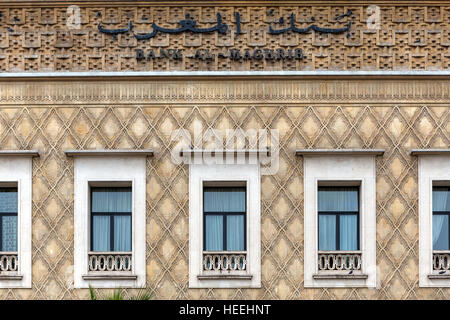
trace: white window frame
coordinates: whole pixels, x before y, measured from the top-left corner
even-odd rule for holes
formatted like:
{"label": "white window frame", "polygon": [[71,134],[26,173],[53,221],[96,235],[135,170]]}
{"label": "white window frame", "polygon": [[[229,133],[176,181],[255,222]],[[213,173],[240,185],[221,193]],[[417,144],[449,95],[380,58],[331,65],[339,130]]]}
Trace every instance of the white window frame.
{"label": "white window frame", "polygon": [[18,236],[18,270],[16,274],[12,276],[5,274],[0,276],[0,288],[32,288],[32,157],[39,154],[35,151],[29,150],[23,151],[3,151],[8,153],[6,157],[0,150],[0,183],[11,184],[17,185],[18,199],[18,209],[17,216],[18,222],[17,226]]}
{"label": "white window frame", "polygon": [[[90,286],[98,288],[136,287],[145,287],[146,281],[146,159],[145,155],[131,153],[111,154],[106,151],[92,156],[87,153],[74,154],[66,151],[66,154],[74,156],[74,288],[86,288]],[[90,186],[99,184],[116,186],[121,183],[131,183],[132,190],[132,275],[121,276],[117,270],[115,275],[108,276],[95,279],[88,271],[88,253],[90,249]]]}
{"label": "white window frame", "polygon": [[[260,167],[259,162],[256,164],[189,164],[189,171],[189,261],[189,288],[261,288],[261,260],[260,227],[261,223],[260,218]],[[209,183],[232,182],[245,182],[246,186],[247,208],[246,207],[247,231],[247,269],[246,278],[232,277],[234,273],[230,273],[230,277],[217,279],[206,277],[202,267],[203,255],[203,191],[204,181]]]}
{"label": "white window frame", "polygon": [[[377,287],[376,247],[376,173],[375,156],[382,154],[384,150],[331,150],[327,151],[317,150],[298,150],[297,155],[303,155],[304,175],[304,287]],[[348,275],[344,277],[338,275],[321,278],[317,277],[319,273],[318,268],[318,188],[322,181],[325,185],[359,185],[360,211],[360,247],[362,262],[361,270],[362,274],[352,276]]]}
{"label": "white window frame", "polygon": [[448,272],[446,276],[440,276],[433,273],[432,257],[433,257],[432,229],[433,225],[432,220],[433,215],[432,206],[432,194],[433,184],[441,185],[445,184],[450,186],[450,150],[443,151],[441,155],[437,150],[413,150],[411,155],[418,155],[418,183],[419,205],[419,287],[450,287],[450,278]]}

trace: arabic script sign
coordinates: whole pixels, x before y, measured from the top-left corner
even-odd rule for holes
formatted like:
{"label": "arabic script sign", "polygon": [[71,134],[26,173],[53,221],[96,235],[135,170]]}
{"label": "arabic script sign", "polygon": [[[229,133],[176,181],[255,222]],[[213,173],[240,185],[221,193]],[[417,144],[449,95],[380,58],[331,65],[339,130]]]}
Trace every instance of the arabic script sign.
{"label": "arabic script sign", "polygon": [[[212,53],[208,50],[197,50],[194,56],[194,58],[206,61],[218,58],[228,58],[232,60],[297,60],[303,58],[303,54],[302,49],[298,48],[288,49],[289,50],[279,49],[260,49],[239,51],[239,49],[228,49],[227,52]],[[160,34],[178,34],[186,32],[190,32],[195,34],[210,33],[228,34],[229,26],[223,22],[221,14],[217,13],[216,25],[208,28],[203,28],[197,27],[197,22],[187,13],[185,19],[178,22],[181,27],[175,28],[168,28],[162,27],[153,22],[151,32],[143,33],[132,33],[137,40],[146,40],[151,39]],[[322,33],[338,34],[347,32],[347,38],[352,24],[351,21],[347,22],[346,26],[338,28],[327,28],[318,26],[315,22],[315,17],[310,17],[311,24],[306,27],[299,28],[295,24],[295,14],[291,13],[289,17],[289,22],[285,28],[286,23],[284,18],[280,17],[277,23],[280,26],[275,28],[270,24],[268,33],[276,35],[290,32],[294,33],[303,34],[308,33],[312,31]],[[158,54],[151,50],[146,53],[141,49],[136,49],[136,59],[139,61],[160,58],[167,58],[175,60],[183,60],[183,53],[181,49],[160,49]],[[133,23],[129,21],[127,27],[119,29],[108,29],[104,27],[99,23],[98,30],[103,33],[112,35],[116,39],[118,34],[122,34],[133,31]],[[235,19],[236,28],[234,32],[236,36],[242,35],[241,26],[241,16],[239,12],[235,12]],[[334,21],[339,22],[343,17],[351,17],[352,13],[349,9],[345,14],[335,17]]]}

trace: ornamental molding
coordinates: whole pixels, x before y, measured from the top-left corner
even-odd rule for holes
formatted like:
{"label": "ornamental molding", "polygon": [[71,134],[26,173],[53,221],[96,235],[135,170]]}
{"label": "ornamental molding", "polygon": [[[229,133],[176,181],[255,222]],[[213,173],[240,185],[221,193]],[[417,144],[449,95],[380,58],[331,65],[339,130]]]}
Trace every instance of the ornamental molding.
{"label": "ornamental molding", "polygon": [[1,83],[0,102],[3,106],[51,106],[81,105],[85,106],[96,105],[151,105],[194,106],[203,104],[212,105],[236,105],[243,104],[247,106],[284,105],[292,105],[307,106],[311,104],[330,105],[362,104],[379,105],[387,104],[406,105],[411,104],[446,105],[450,100],[450,82],[445,80],[413,80],[409,81],[397,80],[259,80],[255,81],[237,80],[165,80],[153,81],[145,80],[87,81],[76,80],[72,81],[10,81]]}
{"label": "ornamental molding", "polygon": [[154,156],[154,151],[150,149],[137,150],[115,149],[113,150],[65,150],[64,152],[67,157],[82,156],[150,156],[150,157]]}

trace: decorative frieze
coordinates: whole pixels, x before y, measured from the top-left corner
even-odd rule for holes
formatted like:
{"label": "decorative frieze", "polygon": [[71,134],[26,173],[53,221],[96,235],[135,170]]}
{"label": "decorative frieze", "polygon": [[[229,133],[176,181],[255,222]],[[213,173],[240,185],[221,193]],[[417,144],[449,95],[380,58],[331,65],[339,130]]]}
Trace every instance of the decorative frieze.
{"label": "decorative frieze", "polygon": [[446,104],[450,99],[450,83],[445,80],[416,80],[412,81],[382,80],[294,80],[260,80],[256,81],[240,80],[166,80],[148,80],[84,81],[75,79],[55,82],[46,80],[42,80],[38,82],[24,81],[1,81],[0,100],[1,105],[51,105],[56,104],[60,106],[68,105],[107,104],[114,103],[163,105],[175,103],[180,105],[209,104],[237,104],[266,105],[271,103],[279,105],[295,104],[308,105],[312,103],[335,104],[340,105],[344,104],[365,103],[373,105],[390,103],[401,104],[421,103],[434,104]]}

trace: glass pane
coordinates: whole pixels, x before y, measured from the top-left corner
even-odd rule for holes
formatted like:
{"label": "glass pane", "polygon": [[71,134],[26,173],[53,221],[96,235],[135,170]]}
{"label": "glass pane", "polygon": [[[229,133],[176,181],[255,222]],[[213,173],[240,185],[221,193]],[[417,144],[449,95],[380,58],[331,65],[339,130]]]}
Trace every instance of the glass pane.
{"label": "glass pane", "polygon": [[440,212],[444,211],[450,212],[450,194],[449,187],[433,187],[433,195],[432,200],[433,212]]}
{"label": "glass pane", "polygon": [[336,250],[336,215],[332,215],[320,214],[319,217],[319,250],[323,251]]}
{"label": "glass pane", "polygon": [[100,188],[96,187],[92,189],[92,212],[132,212],[132,194],[131,187]]}
{"label": "glass pane", "polygon": [[110,216],[93,216],[92,237],[93,235],[93,246],[92,251],[111,251],[110,244]]}
{"label": "glass pane", "polygon": [[358,222],[357,215],[346,215],[340,214],[340,250],[351,251],[358,250]]}
{"label": "glass pane", "polygon": [[0,188],[0,213],[17,213],[18,211],[18,205],[17,188]]}
{"label": "glass pane", "polygon": [[344,212],[354,212],[358,211],[358,187],[319,187],[318,192],[318,211]]}
{"label": "glass pane", "polygon": [[205,218],[206,221],[205,226],[205,240],[206,238],[205,249],[207,251],[223,251],[223,216],[219,215],[207,215]]}
{"label": "glass pane", "polygon": [[17,217],[16,215],[14,216],[3,216],[2,219],[2,251],[9,252],[16,252],[17,250]]}
{"label": "glass pane", "polygon": [[245,232],[244,228],[245,224],[245,215],[228,215],[226,219],[227,219],[227,251],[245,251]]}
{"label": "glass pane", "polygon": [[246,187],[204,187],[204,212],[246,212],[246,203],[245,199]]}
{"label": "glass pane", "polygon": [[433,250],[450,250],[449,245],[449,215],[441,214],[433,214]]}
{"label": "glass pane", "polygon": [[114,216],[114,251],[131,251],[131,216]]}

